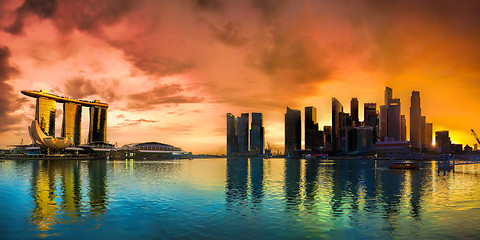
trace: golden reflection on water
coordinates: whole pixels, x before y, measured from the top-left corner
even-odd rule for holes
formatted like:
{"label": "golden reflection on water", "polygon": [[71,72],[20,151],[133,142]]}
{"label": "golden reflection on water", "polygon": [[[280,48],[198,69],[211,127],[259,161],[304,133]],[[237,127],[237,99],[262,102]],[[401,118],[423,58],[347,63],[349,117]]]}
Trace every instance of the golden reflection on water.
{"label": "golden reflection on water", "polygon": [[[219,192],[226,210],[243,215],[264,211],[275,213],[271,217],[278,216],[293,218],[297,222],[307,225],[316,224],[326,229],[335,229],[342,225],[361,226],[367,221],[383,231],[388,232],[387,236],[402,236],[404,230],[421,237],[424,224],[436,230],[445,227],[461,218],[478,219],[475,215],[480,194],[480,165],[457,166],[455,171],[438,171],[436,162],[426,162],[424,168],[412,171],[390,170],[386,161],[348,161],[240,158],[166,161],[36,161],[32,162],[31,195],[34,203],[30,219],[40,233],[38,236],[45,237],[58,234],[52,230],[56,224],[67,223],[72,224],[90,219],[98,219],[108,211],[109,201],[108,181],[113,179],[117,181],[117,190],[132,181],[138,191],[147,194],[159,187],[176,188],[175,184],[182,184],[183,191],[193,189],[197,192],[179,192],[179,196],[184,196],[188,198],[188,194],[206,194],[213,201],[219,201],[218,194],[209,194]],[[154,193],[145,199],[149,199],[152,196],[160,197],[162,193]],[[453,210],[462,213],[452,217]]]}
{"label": "golden reflection on water", "polygon": [[[106,161],[92,161],[86,162],[76,161],[40,160],[32,164],[31,194],[34,201],[34,208],[31,215],[31,221],[41,233],[37,236],[44,237],[59,234],[55,233],[48,234],[47,231],[52,229],[54,225],[67,222],[76,222],[83,211],[90,213],[89,217],[93,217],[104,213],[108,204],[106,178]],[[89,209],[82,201],[85,196],[82,191],[88,195]],[[89,183],[88,187],[82,186],[82,181]],[[89,171],[82,173],[82,167]]]}

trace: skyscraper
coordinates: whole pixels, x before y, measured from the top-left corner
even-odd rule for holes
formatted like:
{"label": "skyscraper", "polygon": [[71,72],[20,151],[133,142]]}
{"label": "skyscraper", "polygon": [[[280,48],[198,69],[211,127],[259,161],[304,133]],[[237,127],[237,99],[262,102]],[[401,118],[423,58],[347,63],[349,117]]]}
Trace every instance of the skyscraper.
{"label": "skyscraper", "polygon": [[89,143],[96,142],[106,142],[107,136],[106,128],[107,120],[107,108],[103,107],[96,106],[92,106],[91,108],[90,106],[90,117],[89,136],[88,141]]}
{"label": "skyscraper", "polygon": [[433,123],[426,123],[425,128],[425,142],[426,146],[424,147],[430,150],[432,149],[432,143],[433,127]]}
{"label": "skyscraper", "polygon": [[62,137],[72,138],[74,145],[81,145],[81,125],[82,111],[82,107],[80,104],[69,102],[65,102],[64,105],[63,112]]}
{"label": "skyscraper", "polygon": [[383,105],[381,106],[380,107],[380,122],[379,126],[380,136],[380,141],[384,141],[386,136],[388,136],[388,127],[387,123],[388,115],[388,105]]}
{"label": "skyscraper", "polygon": [[379,139],[379,132],[378,121],[379,123],[378,114],[376,108],[376,103],[365,103],[364,106],[364,124],[365,126],[369,126],[373,128],[373,135],[372,137],[373,143],[377,142]]}
{"label": "skyscraper", "polygon": [[426,118],[425,116],[421,116],[420,121],[420,129],[421,135],[420,139],[421,143],[421,147],[420,150],[422,150],[427,147],[426,144]]}
{"label": "skyscraper", "polygon": [[252,113],[252,118],[250,134],[250,149],[253,153],[254,150],[256,154],[263,155],[264,153],[264,132],[263,121],[263,117],[262,113]]}
{"label": "skyscraper", "polygon": [[351,101],[350,105],[351,111],[351,115],[354,127],[355,126],[359,126],[358,106],[358,99],[356,98],[352,98]]}
{"label": "skyscraper", "polygon": [[401,115],[401,139],[399,140],[404,141],[406,141],[407,140],[406,135],[406,120],[405,115]]}
{"label": "skyscraper", "polygon": [[295,151],[301,150],[301,114],[300,110],[293,110],[288,107],[285,116],[285,156],[288,157],[295,156]]}
{"label": "skyscraper", "polygon": [[451,141],[449,135],[449,131],[439,131],[435,132],[436,147],[436,151],[443,153],[450,152],[451,150]]}
{"label": "skyscraper", "polygon": [[249,151],[249,114],[247,113],[242,113],[240,118],[239,116],[238,119],[238,138],[239,152],[240,152],[244,153]]}
{"label": "skyscraper", "polygon": [[387,124],[387,136],[397,141],[401,140],[401,106],[400,99],[390,99],[388,103]]}
{"label": "skyscraper", "polygon": [[331,152],[333,148],[332,145],[332,127],[330,126],[324,126],[323,134],[324,136],[324,147],[327,152]]}
{"label": "skyscraper", "polygon": [[238,150],[238,125],[238,121],[233,114],[229,113],[226,114],[227,126],[227,156],[231,156],[231,154],[237,152]]}
{"label": "skyscraper", "polygon": [[332,98],[332,151],[336,152],[340,152],[342,149],[342,126],[343,108],[342,104],[335,98]]}
{"label": "skyscraper", "polygon": [[37,120],[41,129],[46,135],[50,136],[55,137],[55,124],[56,106],[56,102],[55,100],[44,97],[38,97],[37,100],[36,107],[35,120]]}
{"label": "skyscraper", "polygon": [[384,92],[384,105],[388,105],[389,100],[393,98],[393,91],[390,87],[386,87],[385,91]]}
{"label": "skyscraper", "polygon": [[311,106],[309,107],[305,107],[305,150],[307,150],[318,151],[322,146],[323,148],[323,132],[318,130],[317,116],[317,112],[315,107]]}
{"label": "skyscraper", "polygon": [[416,91],[412,91],[411,101],[410,114],[410,140],[412,143],[413,147],[415,147],[419,149],[421,149],[422,140],[421,139],[421,126],[420,128],[421,120],[420,95],[420,92]]}

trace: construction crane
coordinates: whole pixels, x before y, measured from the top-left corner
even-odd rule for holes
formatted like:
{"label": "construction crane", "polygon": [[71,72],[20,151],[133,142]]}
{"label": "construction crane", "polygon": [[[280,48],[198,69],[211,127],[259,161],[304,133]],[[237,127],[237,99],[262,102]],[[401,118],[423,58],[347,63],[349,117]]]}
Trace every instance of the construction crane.
{"label": "construction crane", "polygon": [[477,136],[477,135],[473,129],[471,129],[472,133],[479,145],[480,145],[480,141],[478,137]]}

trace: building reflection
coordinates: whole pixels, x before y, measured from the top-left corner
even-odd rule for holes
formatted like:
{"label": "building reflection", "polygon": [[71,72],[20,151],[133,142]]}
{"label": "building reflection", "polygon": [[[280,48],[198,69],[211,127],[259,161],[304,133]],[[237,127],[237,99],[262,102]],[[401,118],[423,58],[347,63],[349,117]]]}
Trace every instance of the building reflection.
{"label": "building reflection", "polygon": [[235,205],[246,205],[248,194],[248,158],[227,158],[226,183],[226,202],[228,207],[232,207]]}
{"label": "building reflection", "polygon": [[250,172],[251,194],[251,200],[254,205],[257,206],[262,202],[264,195],[264,162],[263,158],[251,158],[250,161]]}
{"label": "building reflection", "polygon": [[228,210],[233,210],[234,207],[248,207],[251,203],[251,208],[256,209],[260,208],[264,197],[264,162],[263,158],[227,158],[227,162],[225,194],[225,198]]}
{"label": "building reflection", "polygon": [[[107,164],[106,160],[96,160],[88,161],[85,166],[81,161],[67,160],[39,160],[32,163],[31,193],[34,203],[34,208],[32,212],[31,219],[32,223],[36,225],[38,229],[43,232],[50,230],[55,225],[61,223],[78,221],[82,212],[90,212],[90,216],[97,216],[104,213],[108,203],[107,181],[106,177],[107,169]],[[84,192],[89,196],[89,206],[85,205]],[[82,166],[88,168],[88,171],[82,173]],[[84,182],[89,182],[88,187],[81,184]]]}
{"label": "building reflection", "polygon": [[287,208],[291,208],[299,204],[301,200],[300,195],[301,168],[301,161],[297,159],[285,159],[285,199],[287,206]]}

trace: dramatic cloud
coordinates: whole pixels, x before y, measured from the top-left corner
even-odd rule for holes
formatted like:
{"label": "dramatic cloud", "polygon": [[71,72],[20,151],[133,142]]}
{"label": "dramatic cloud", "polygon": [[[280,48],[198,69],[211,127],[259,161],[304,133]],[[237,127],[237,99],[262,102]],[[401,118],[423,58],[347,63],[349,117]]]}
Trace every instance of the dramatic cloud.
{"label": "dramatic cloud", "polygon": [[15,124],[17,119],[11,114],[17,109],[16,103],[22,100],[17,100],[17,95],[13,93],[13,87],[6,82],[10,79],[11,75],[18,73],[17,69],[10,65],[9,60],[11,53],[8,47],[0,46],[0,102],[0,132],[6,131],[10,129],[11,125]]}
{"label": "dramatic cloud", "polygon": [[[317,106],[320,124],[330,125],[330,97],[337,97],[347,110],[349,98],[356,97],[361,101],[382,102],[382,92],[386,84],[395,89],[395,97],[402,97],[402,112],[408,115],[409,95],[413,89],[422,91],[422,110],[438,129],[452,129],[452,139],[459,136],[467,142],[472,140],[468,133],[480,116],[470,110],[480,108],[478,101],[480,73],[480,1],[422,0],[412,1],[378,0],[332,1],[251,0],[243,1],[199,0],[168,1],[164,0],[88,0],[84,1],[64,0],[9,0],[0,2],[0,36],[2,40],[0,72],[0,88],[4,94],[0,98],[1,122],[12,121],[11,113],[30,112],[11,95],[25,88],[50,89],[70,97],[89,100],[97,98],[112,104],[109,109],[111,126],[129,126],[132,131],[142,131],[153,138],[163,132],[166,139],[182,142],[175,134],[174,122],[183,122],[182,126],[195,125],[195,131],[206,139],[195,139],[213,144],[217,150],[224,144],[223,131],[218,126],[224,125],[225,112],[265,112],[266,136],[273,145],[281,146],[283,139],[283,112],[286,106],[298,108],[309,105]],[[162,119],[157,123],[151,123],[154,133],[146,132],[142,119]],[[123,130],[118,127],[111,136],[122,138]],[[445,106],[449,113],[438,111],[438,106]],[[458,124],[458,117],[461,112],[462,123]],[[197,146],[190,141],[190,147]]]}
{"label": "dramatic cloud", "polygon": [[128,109],[137,110],[146,110],[150,108],[154,105],[167,104],[174,104],[197,103],[204,102],[204,98],[200,97],[192,96],[188,96],[182,95],[184,91],[180,84],[171,84],[169,85],[157,86],[151,90],[144,92],[132,94],[128,96],[129,101],[128,105]]}
{"label": "dramatic cloud", "polygon": [[57,8],[57,4],[56,0],[26,0],[16,11],[17,16],[15,21],[9,26],[5,30],[12,34],[18,34],[23,33],[24,22],[26,18],[30,15],[34,15],[40,18],[40,19],[51,18],[54,14]]}
{"label": "dramatic cloud", "polygon": [[111,81],[108,83],[104,80],[93,81],[80,76],[69,79],[65,81],[65,91],[66,97],[71,97],[75,99],[84,99],[91,96],[95,95],[101,97],[103,101],[107,101],[109,102],[113,101],[118,100],[119,97],[115,91],[115,85],[117,85],[117,81]]}
{"label": "dramatic cloud", "polygon": [[118,128],[132,126],[137,125],[143,123],[154,123],[159,122],[154,120],[140,119],[134,119],[136,120],[130,119],[125,119],[124,121],[120,123],[116,126],[113,126],[113,128]]}
{"label": "dramatic cloud", "polygon": [[210,23],[208,23],[209,26],[212,31],[214,37],[218,40],[226,45],[231,46],[242,46],[246,43],[247,39],[243,36],[242,35],[242,31],[239,23],[237,22],[228,21],[228,22],[223,25],[223,27],[219,28],[214,25]]}

